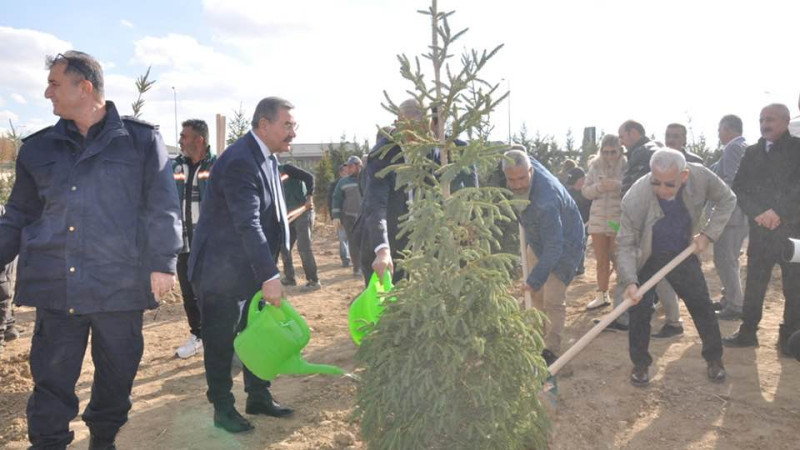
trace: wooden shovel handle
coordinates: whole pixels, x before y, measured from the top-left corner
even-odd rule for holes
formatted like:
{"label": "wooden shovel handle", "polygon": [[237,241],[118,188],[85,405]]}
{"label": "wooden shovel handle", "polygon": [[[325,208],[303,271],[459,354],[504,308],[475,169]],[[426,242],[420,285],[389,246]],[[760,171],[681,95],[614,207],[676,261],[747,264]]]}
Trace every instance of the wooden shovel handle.
{"label": "wooden shovel handle", "polygon": [[[527,246],[524,229],[521,224],[519,224],[520,246],[521,259],[523,275],[522,278],[524,283],[526,282],[530,269],[527,257]],[[532,296],[529,290],[524,289],[524,305],[525,309],[529,309],[533,308]]]}
{"label": "wooden shovel handle", "polygon": [[[591,329],[583,336],[548,368],[549,374],[554,375],[565,365],[580,352],[604,329],[632,306],[634,302],[629,298],[624,298],[626,299],[611,312],[605,316]],[[658,271],[648,280],[637,289],[637,296],[642,295],[648,291],[666,276],[671,271],[695,251],[695,244],[692,242],[688,247]]]}
{"label": "wooden shovel handle", "polygon": [[306,207],[307,206],[303,205],[287,213],[287,218],[289,223],[293,222],[296,219],[306,211]]}

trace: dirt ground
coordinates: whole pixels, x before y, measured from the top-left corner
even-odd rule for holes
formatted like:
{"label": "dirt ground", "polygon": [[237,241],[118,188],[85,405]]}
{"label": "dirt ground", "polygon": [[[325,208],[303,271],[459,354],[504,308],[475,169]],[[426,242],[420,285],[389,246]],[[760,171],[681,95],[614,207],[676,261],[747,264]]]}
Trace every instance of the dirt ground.
{"label": "dirt ground", "polygon": [[[684,307],[685,336],[650,342],[655,361],[651,369],[651,385],[644,389],[634,387],[627,382],[631,365],[627,355],[627,335],[620,333],[603,333],[569,365],[573,375],[559,377],[559,399],[551,443],[553,449],[792,449],[798,448],[797,429],[800,425],[800,362],[778,356],[775,347],[783,303],[778,276],[770,286],[759,336],[761,348],[726,350],[724,358],[729,380],[719,385],[707,382],[699,337]],[[229,448],[258,449],[360,449],[365,447],[358,437],[358,425],[348,420],[354,405],[356,385],[348,379],[323,376],[280,377],[271,389],[278,400],[296,409],[292,419],[249,417],[256,427],[255,433],[231,435],[212,427],[212,406],[206,401],[202,356],[183,360],[174,357],[174,351],[189,336],[184,311],[175,293],[158,310],[145,313],[145,351],[133,392],[133,410],[117,441],[121,449],[210,449]],[[323,290],[307,292],[291,287],[287,296],[312,327],[312,339],[304,354],[309,361],[339,365],[349,371],[357,370],[354,361],[355,348],[349,337],[346,319],[349,301],[360,292],[361,280],[352,276],[349,268],[341,268],[333,227],[319,224],[314,244]],[[9,343],[0,359],[0,447],[12,449],[27,448],[25,406],[32,386],[28,358],[34,310],[20,308],[17,318],[25,332],[19,340]],[[584,308],[595,293],[595,271],[590,249],[586,274],[576,279],[569,289],[565,349],[592,327],[591,320],[609,311],[585,312]],[[93,367],[87,360],[76,389],[83,409],[89,398]],[[79,417],[70,424],[76,435],[72,448],[85,449],[88,445],[88,431]],[[713,298],[719,297],[719,281],[707,256],[704,265]],[[233,388],[241,411],[245,398],[240,375]],[[739,322],[720,322],[723,336],[734,332]],[[663,313],[653,317],[654,330],[663,324]]]}

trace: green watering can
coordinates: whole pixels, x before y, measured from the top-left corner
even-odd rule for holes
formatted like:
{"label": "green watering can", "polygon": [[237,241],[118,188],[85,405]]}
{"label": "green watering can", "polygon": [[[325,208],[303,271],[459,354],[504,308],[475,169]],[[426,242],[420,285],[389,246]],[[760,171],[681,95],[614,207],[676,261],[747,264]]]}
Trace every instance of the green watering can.
{"label": "green watering can", "polygon": [[383,283],[380,282],[377,274],[373,272],[367,287],[351,304],[348,317],[351,336],[356,345],[360,345],[364,336],[374,329],[384,309],[383,300],[380,295],[390,292],[393,288],[390,272],[386,271],[383,278]]}
{"label": "green watering can", "polygon": [[281,307],[275,307],[269,304],[260,305],[263,293],[259,290],[252,299],[247,314],[247,323],[245,329],[238,334],[234,341],[234,347],[237,355],[244,365],[254,374],[261,379],[270,381],[280,374],[315,374],[344,375],[344,370],[336,366],[309,363],[302,358],[301,352],[310,340],[310,331],[305,321],[284,297],[281,301]]}

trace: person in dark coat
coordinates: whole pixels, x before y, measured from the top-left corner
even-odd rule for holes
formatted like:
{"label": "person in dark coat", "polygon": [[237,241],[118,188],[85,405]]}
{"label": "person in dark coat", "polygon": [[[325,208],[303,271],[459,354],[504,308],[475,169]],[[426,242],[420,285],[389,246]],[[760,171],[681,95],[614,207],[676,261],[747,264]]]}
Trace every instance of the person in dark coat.
{"label": "person in dark coat", "polygon": [[704,160],[696,154],[687,150],[687,130],[684,125],[677,123],[670,123],[665,130],[665,143],[666,147],[676,150],[682,153],[688,163],[695,163],[704,165]]}
{"label": "person in dark coat", "polygon": [[[241,307],[260,289],[265,301],[279,307],[281,299],[280,274],[276,263],[280,251],[288,251],[290,234],[286,206],[275,154],[288,151],[297,126],[291,113],[294,105],[279,97],[269,97],[260,101],[254,113],[251,131],[236,141],[223,152],[212,169],[201,216],[196,228],[189,261],[189,277],[200,300],[208,400],[214,405],[214,425],[232,433],[244,432],[253,429],[253,425],[234,408],[231,368],[234,351],[233,345]],[[245,367],[243,373],[245,389],[247,393],[246,413],[282,417],[290,415],[293,411],[276,403],[269,391],[270,382],[259,379]]]}
{"label": "person in dark coat", "polygon": [[749,226],[749,236],[747,268],[741,326],[735,334],[723,340],[724,345],[731,347],[751,347],[759,345],[756,334],[761,320],[764,299],[771,277],[772,270],[776,264],[781,266],[783,292],[785,299],[783,321],[779,329],[778,345],[781,352],[788,356],[792,354],[787,343],[792,334],[800,329],[800,264],[784,262],[781,258],[781,250],[788,238],[800,238],[800,142],[800,138],[791,136],[788,130],[790,115],[788,108],[781,104],[771,104],[762,109],[760,117],[761,140],[746,149],[733,182],[732,188],[738,199],[738,205],[748,218]]}
{"label": "person in dark coat", "polygon": [[156,300],[172,288],[181,241],[178,196],[165,146],[155,126],[130,118],[120,118],[114,103],[104,100],[102,68],[96,59],[83,52],[69,51],[47,59],[49,72],[46,94],[60,120],[55,124],[26,138],[17,159],[15,183],[0,223],[0,264],[5,265],[19,255],[15,303],[37,308],[29,362],[34,385],[27,409],[28,436],[34,449],[64,449],[74,439],[68,423],[77,415],[79,404],[75,391],[89,338],[95,371],[90,399],[82,417],[90,432],[89,449],[111,449],[131,407],[130,391],[143,353],[142,321],[144,309],[158,306]]}
{"label": "person in dark coat", "polygon": [[[376,176],[389,166],[403,163],[400,145],[395,145],[384,154],[383,147],[392,142],[382,133],[370,153],[364,170],[365,184],[360,211],[355,227],[361,238],[360,248],[362,272],[367,283],[374,271],[382,275],[387,269],[393,273],[393,280],[398,281],[404,277],[403,270],[395,270],[394,263],[409,242],[406,236],[398,237],[400,217],[408,212],[409,195],[402,186],[396,184],[396,174],[392,171],[381,177]],[[399,113],[396,125],[399,129],[414,127],[423,129],[427,126],[421,105],[413,98],[399,104]]]}

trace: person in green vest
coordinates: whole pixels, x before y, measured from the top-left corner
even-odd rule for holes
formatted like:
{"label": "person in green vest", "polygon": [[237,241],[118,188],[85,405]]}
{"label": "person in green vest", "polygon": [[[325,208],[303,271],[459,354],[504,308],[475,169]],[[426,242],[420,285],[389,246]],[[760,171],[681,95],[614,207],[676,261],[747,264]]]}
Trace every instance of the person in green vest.
{"label": "person in green vest", "polygon": [[283,181],[284,194],[287,210],[291,216],[291,212],[303,207],[306,209],[290,223],[290,246],[288,252],[281,251],[284,277],[280,281],[285,286],[297,286],[291,250],[296,242],[298,246],[298,251],[307,282],[304,287],[310,290],[321,289],[321,284],[318,277],[316,261],[311,248],[312,236],[312,231],[315,215],[313,207],[314,177],[311,173],[291,164],[283,164],[278,167]]}

